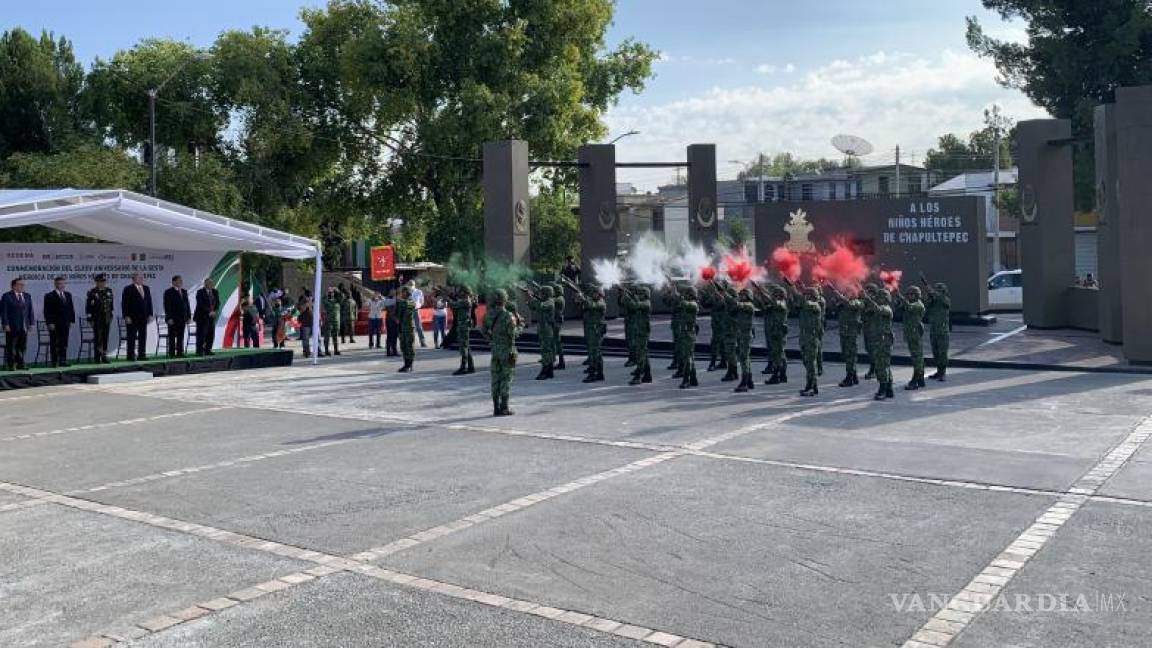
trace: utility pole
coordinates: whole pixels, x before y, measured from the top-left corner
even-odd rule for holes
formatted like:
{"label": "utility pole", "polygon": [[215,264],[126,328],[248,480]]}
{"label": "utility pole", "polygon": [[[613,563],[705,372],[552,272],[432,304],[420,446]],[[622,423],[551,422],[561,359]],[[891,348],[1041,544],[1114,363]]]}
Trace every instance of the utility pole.
{"label": "utility pole", "polygon": [[765,156],[762,151],[759,155],[758,182],[758,197],[760,202],[766,202],[765,170]]}
{"label": "utility pole", "polygon": [[900,146],[897,144],[895,152],[895,164],[896,174],[895,178],[896,190],[895,194],[897,198],[901,196],[901,153]]}
{"label": "utility pole", "polygon": [[993,198],[991,209],[993,233],[992,267],[994,272],[1001,271],[1001,240],[1000,233],[1001,227],[998,203],[999,199],[1000,173],[1000,133],[999,124],[993,125],[994,133],[994,143]]}

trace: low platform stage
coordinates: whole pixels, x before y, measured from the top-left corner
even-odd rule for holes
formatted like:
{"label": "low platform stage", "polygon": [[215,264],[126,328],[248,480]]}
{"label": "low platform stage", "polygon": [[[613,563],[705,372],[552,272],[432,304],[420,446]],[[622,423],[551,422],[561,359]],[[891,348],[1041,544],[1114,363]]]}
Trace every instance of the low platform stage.
{"label": "low platform stage", "polygon": [[268,349],[230,349],[217,351],[214,355],[204,357],[190,356],[179,358],[154,357],[144,361],[114,361],[110,364],[75,364],[67,368],[33,367],[23,371],[0,371],[0,391],[86,382],[88,375],[145,371],[160,376],[229,371],[291,365],[293,361],[294,351],[290,349]]}

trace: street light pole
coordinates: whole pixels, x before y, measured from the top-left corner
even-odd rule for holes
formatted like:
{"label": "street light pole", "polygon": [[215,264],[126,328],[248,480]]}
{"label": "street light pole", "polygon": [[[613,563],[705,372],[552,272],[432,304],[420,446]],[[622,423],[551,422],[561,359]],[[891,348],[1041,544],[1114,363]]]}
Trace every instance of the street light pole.
{"label": "street light pole", "polygon": [[156,150],[156,117],[155,113],[156,101],[158,93],[157,89],[148,89],[149,115],[149,168],[150,172],[149,179],[149,192],[152,197],[157,197],[157,173]]}
{"label": "street light pole", "polygon": [[620,140],[633,135],[639,135],[641,131],[632,130],[627,132],[620,135],[608,142],[609,145],[614,144]]}

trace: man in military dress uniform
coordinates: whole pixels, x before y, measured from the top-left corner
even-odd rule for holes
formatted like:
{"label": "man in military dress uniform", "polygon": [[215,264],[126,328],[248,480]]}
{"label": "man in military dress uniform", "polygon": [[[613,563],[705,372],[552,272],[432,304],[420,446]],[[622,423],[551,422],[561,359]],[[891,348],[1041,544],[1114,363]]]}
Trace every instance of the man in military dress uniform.
{"label": "man in military dress uniform", "polygon": [[719,369],[727,369],[727,360],[723,350],[725,330],[727,323],[727,307],[722,296],[713,284],[705,288],[700,295],[699,306],[709,309],[711,326],[710,343],[710,361],[706,370],[710,372]]}
{"label": "man in military dress uniform", "polygon": [[460,286],[449,305],[452,312],[456,334],[456,341],[460,354],[460,366],[452,375],[459,375],[475,373],[473,358],[470,346],[470,335],[473,325],[472,316],[475,300],[467,286]]}
{"label": "man in military dress uniform", "polygon": [[535,315],[540,348],[540,358],[541,370],[534,380],[546,380],[554,378],[555,358],[555,341],[554,330],[556,326],[555,317],[555,301],[552,288],[546,285],[539,288],[538,292],[533,292],[524,287],[520,287],[529,297],[529,306]]}
{"label": "man in military dress uniform", "polygon": [[98,273],[94,278],[95,286],[87,292],[85,312],[88,321],[93,331],[93,344],[92,359],[94,363],[109,364],[108,351],[110,329],[114,314],[114,295],[112,290],[107,284],[107,275]]}
{"label": "man in military dress uniform", "polygon": [[740,374],[739,378],[740,384],[733,390],[739,394],[754,389],[751,366],[751,347],[755,326],[756,312],[751,289],[745,288],[739,291],[734,298],[729,294],[729,327],[735,343],[735,359],[730,358],[730,373],[738,365]]}
{"label": "man in military dress uniform", "polygon": [[566,303],[563,286],[557,282],[550,285],[554,295],[554,347],[557,359],[555,370],[562,370],[566,369],[565,357],[563,349],[562,334],[565,318]]}
{"label": "man in military dress uniform", "polygon": [[636,385],[652,382],[652,376],[648,349],[651,330],[651,312],[650,291],[646,286],[627,288],[622,286],[621,291],[626,293],[626,305],[633,314],[633,331],[635,354],[635,366],[630,385]]}
{"label": "man in military dress uniform", "polygon": [[697,320],[699,312],[698,294],[695,287],[687,286],[683,290],[679,300],[680,326],[679,355],[681,364],[678,372],[682,379],[679,388],[683,389],[699,386],[694,358],[698,327]]}
{"label": "man in military dress uniform", "polygon": [[591,383],[605,380],[603,367],[602,344],[606,328],[604,322],[607,308],[603,291],[599,286],[593,286],[586,292],[576,292],[576,298],[582,307],[588,357],[588,365],[583,383]]}
{"label": "man in military dress uniform", "polygon": [[768,367],[771,371],[771,377],[764,382],[768,385],[787,383],[787,362],[785,348],[787,338],[789,306],[785,289],[781,285],[771,284],[761,304],[765,314],[765,326],[766,340],[769,357]]}
{"label": "man in military dress uniform", "polygon": [[892,383],[893,381],[890,365],[893,336],[891,331],[893,316],[888,290],[877,289],[862,294],[861,298],[865,305],[865,312],[871,315],[874,322],[873,354],[871,354],[875,369],[875,376],[879,384],[874,399],[879,401],[894,398]]}
{"label": "man in military dress uniform", "polygon": [[838,314],[840,347],[842,359],[845,365],[845,378],[839,383],[839,387],[850,387],[859,383],[856,366],[858,351],[857,341],[862,327],[862,317],[864,309],[864,303],[857,297],[846,296],[834,287],[829,286],[838,301]]}
{"label": "man in military dress uniform", "polygon": [[794,304],[799,316],[800,351],[806,374],[806,383],[804,389],[800,392],[801,396],[815,396],[819,394],[818,385],[818,371],[817,356],[821,354],[820,343],[820,333],[822,324],[823,312],[818,289],[809,286],[800,292],[789,282]]}
{"label": "man in military dress uniform", "polygon": [[504,290],[497,290],[493,295],[481,329],[482,334],[490,341],[491,351],[491,393],[494,416],[508,416],[513,414],[509,407],[510,388],[517,360],[516,339],[523,327],[518,315],[507,308],[508,295]]}
{"label": "man in military dress uniform", "polygon": [[905,341],[908,348],[913,367],[913,376],[904,389],[911,391],[917,390],[926,386],[924,374],[923,337],[924,330],[923,321],[926,311],[925,305],[921,300],[922,295],[919,287],[913,286],[907,290],[905,295],[901,296],[898,291],[894,292],[898,308],[903,312],[903,332]]}

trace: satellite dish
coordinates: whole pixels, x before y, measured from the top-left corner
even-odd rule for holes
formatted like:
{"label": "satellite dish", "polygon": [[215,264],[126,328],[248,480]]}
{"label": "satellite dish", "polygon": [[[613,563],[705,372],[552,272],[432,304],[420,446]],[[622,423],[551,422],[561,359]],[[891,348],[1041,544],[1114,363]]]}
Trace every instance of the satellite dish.
{"label": "satellite dish", "polygon": [[851,135],[841,134],[832,138],[831,142],[835,148],[845,155],[853,157],[865,156],[873,152],[874,148],[872,144],[863,138]]}

